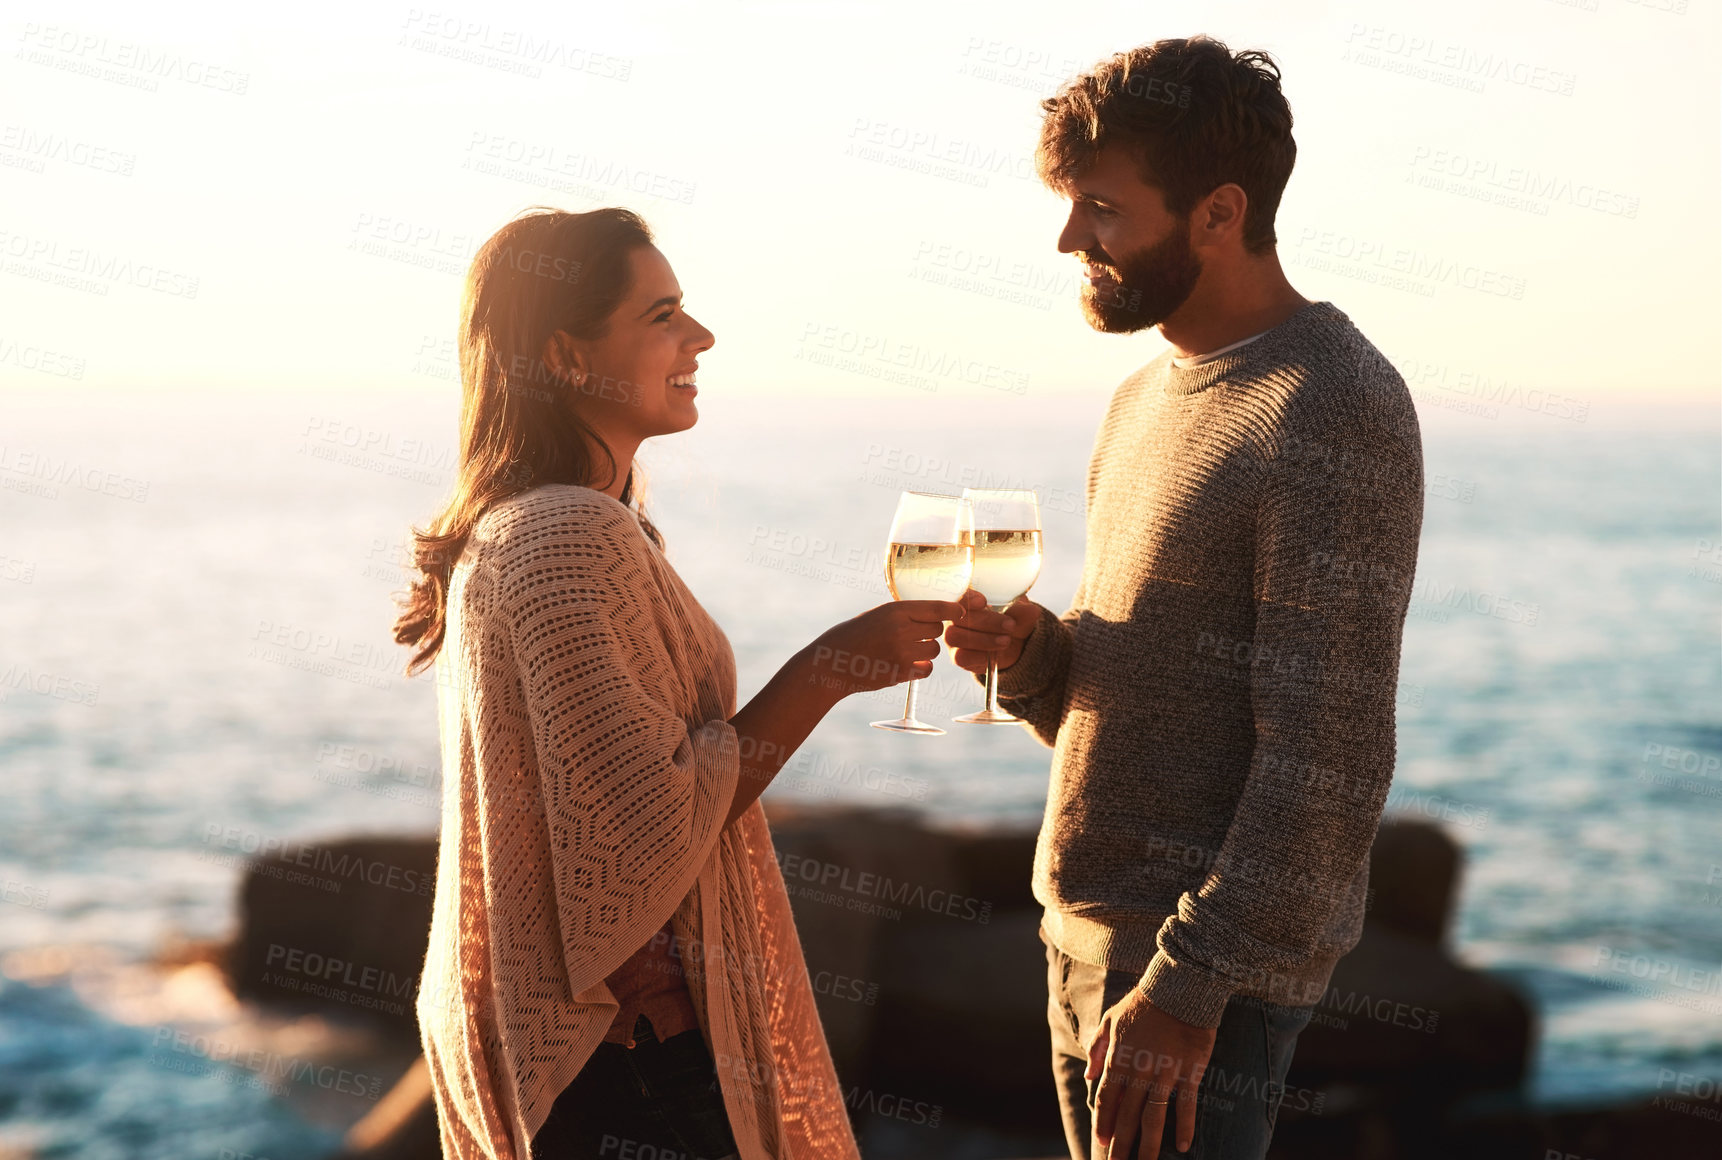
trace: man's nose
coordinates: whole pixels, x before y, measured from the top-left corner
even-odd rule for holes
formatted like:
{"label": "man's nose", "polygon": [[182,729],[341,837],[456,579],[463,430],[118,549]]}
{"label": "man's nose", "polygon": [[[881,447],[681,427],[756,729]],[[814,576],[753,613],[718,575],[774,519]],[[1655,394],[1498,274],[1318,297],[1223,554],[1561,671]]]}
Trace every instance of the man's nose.
{"label": "man's nose", "polygon": [[1059,236],[1057,246],[1059,253],[1073,253],[1097,248],[1092,232],[1079,219],[1074,206]]}

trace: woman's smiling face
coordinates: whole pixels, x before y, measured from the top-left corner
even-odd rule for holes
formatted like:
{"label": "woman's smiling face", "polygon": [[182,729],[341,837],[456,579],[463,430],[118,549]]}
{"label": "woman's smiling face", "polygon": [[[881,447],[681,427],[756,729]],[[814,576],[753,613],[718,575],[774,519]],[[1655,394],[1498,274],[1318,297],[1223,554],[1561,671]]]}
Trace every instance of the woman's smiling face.
{"label": "woman's smiling face", "polygon": [[698,355],[713,346],[715,336],[682,308],[682,291],[666,258],[655,246],[640,246],[630,252],[630,289],[609,318],[606,334],[598,340],[581,340],[559,335],[570,355],[575,377],[571,397],[578,414],[607,442],[616,447],[635,445],[646,438],[687,430],[697,422],[695,374]]}

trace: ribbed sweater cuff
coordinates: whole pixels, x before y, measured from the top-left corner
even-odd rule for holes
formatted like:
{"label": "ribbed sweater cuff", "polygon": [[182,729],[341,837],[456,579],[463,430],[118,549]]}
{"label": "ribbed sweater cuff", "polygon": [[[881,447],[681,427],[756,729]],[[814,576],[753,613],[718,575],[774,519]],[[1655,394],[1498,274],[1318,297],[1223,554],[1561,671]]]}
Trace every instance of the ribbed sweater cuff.
{"label": "ribbed sweater cuff", "polygon": [[1232,984],[1227,980],[1188,963],[1177,963],[1161,950],[1153,958],[1137,987],[1155,1007],[1192,1026],[1212,1029],[1219,1025],[1225,1007],[1234,992]]}
{"label": "ribbed sweater cuff", "polygon": [[[1063,636],[1067,630],[1055,612],[1043,607],[1040,618],[1031,634],[1026,640],[1017,661],[1008,668],[1000,670],[998,689],[1001,697],[1026,697],[1035,695],[1045,689],[1058,662],[1059,651],[1066,643]],[[979,678],[984,681],[984,673]]]}

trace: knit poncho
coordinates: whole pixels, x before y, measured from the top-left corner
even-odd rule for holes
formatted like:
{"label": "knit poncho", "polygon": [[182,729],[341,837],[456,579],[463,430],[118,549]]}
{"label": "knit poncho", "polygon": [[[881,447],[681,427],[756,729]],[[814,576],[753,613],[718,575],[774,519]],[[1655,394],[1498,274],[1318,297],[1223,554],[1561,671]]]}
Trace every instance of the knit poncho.
{"label": "knit poncho", "polygon": [[731,827],[723,824],[738,780],[734,659],[728,642],[623,504],[590,488],[548,484],[494,505],[480,520],[450,578],[446,635],[436,664],[444,797],[433,920],[417,1008],[446,1160],[523,1160],[557,1096],[594,1053],[619,1007],[603,980],[671,919],[700,1024],[715,1061],[725,1106],[743,1160],[857,1158],[765,818],[757,800]]}

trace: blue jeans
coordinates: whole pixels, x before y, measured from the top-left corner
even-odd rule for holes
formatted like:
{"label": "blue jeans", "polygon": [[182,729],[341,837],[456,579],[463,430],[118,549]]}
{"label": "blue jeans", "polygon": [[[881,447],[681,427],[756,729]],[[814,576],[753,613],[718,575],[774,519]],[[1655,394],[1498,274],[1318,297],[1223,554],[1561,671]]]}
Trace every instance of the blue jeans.
{"label": "blue jeans", "polygon": [[711,1055],[698,1028],[658,1040],[649,1020],[641,1014],[633,1028],[634,1047],[603,1041],[575,1079],[559,1094],[546,1121],[532,1139],[531,1160],[734,1160],[738,1151],[729,1126]]}
{"label": "blue jeans", "polygon": [[[1176,1152],[1176,1099],[1168,1109],[1160,1150],[1145,1149],[1139,1140],[1129,1159],[1152,1156],[1165,1160],[1262,1160],[1267,1150],[1298,1035],[1308,1023],[1313,1009],[1283,1006],[1244,996],[1234,996],[1224,1009],[1209,1064],[1199,1089],[1195,1138],[1189,1153]],[[1053,1068],[1071,1160],[1088,1160],[1096,1084],[1084,1079],[1088,1061],[1083,1045],[1091,1040],[1103,1014],[1136,986],[1140,976],[1075,960],[1052,945],[1042,930],[1048,961],[1048,1016],[1052,1039]]]}

